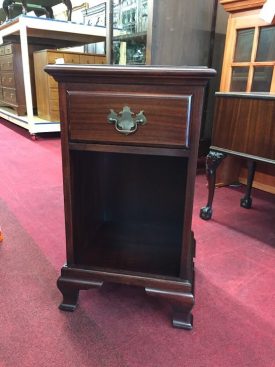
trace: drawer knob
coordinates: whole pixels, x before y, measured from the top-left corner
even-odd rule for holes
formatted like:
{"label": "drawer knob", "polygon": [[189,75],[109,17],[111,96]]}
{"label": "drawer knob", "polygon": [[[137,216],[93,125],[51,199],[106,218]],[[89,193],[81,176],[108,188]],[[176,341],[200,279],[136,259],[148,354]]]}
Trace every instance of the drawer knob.
{"label": "drawer knob", "polygon": [[112,109],[110,109],[110,113],[107,118],[109,123],[114,123],[117,131],[126,135],[133,133],[137,130],[138,124],[144,125],[147,121],[147,120],[142,110],[138,113],[135,115],[128,106],[124,106],[122,112],[121,110],[118,114]]}

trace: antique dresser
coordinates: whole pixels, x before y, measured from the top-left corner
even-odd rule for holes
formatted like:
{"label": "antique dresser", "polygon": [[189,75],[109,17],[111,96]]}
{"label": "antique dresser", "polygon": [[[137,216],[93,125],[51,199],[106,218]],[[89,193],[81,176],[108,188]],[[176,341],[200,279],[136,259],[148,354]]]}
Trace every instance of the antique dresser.
{"label": "antique dresser", "polygon": [[[23,71],[21,51],[20,43],[12,42],[0,46],[0,105],[7,106],[15,110],[17,114],[21,116],[26,114],[26,103],[24,89]],[[28,49],[30,64],[30,75],[32,87],[34,91],[33,96],[33,105],[36,106],[36,101],[34,77],[33,62],[33,52],[37,50],[41,49],[42,45],[34,45],[30,44]]]}
{"label": "antique dresser", "polygon": [[67,251],[67,262],[62,269],[57,284],[64,297],[60,306],[61,310],[74,311],[80,290],[99,287],[105,282],[114,282],[143,287],[147,294],[170,300],[174,306],[173,325],[180,328],[192,329],[192,309],[194,302],[194,281],[193,258],[195,254],[195,242],[191,227],[197,155],[204,91],[209,78],[215,75],[215,71],[207,68],[181,68],[49,65],[44,69],[59,82],[65,209]]}

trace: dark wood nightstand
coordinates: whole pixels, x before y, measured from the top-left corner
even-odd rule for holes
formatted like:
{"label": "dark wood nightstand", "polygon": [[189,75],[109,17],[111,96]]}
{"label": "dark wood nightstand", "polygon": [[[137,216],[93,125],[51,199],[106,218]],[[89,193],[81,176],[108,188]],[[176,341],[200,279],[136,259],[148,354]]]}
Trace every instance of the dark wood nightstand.
{"label": "dark wood nightstand", "polygon": [[189,329],[193,328],[191,310],[194,303],[194,282],[193,259],[195,251],[195,242],[191,227],[195,176],[204,90],[209,78],[215,75],[215,71],[206,68],[126,67],[104,66],[85,66],[51,65],[44,69],[59,82],[59,90],[61,111],[62,141],[67,251],[67,264],[62,268],[58,286],[64,298],[59,308],[72,312],[76,307],[79,290],[100,286],[105,282],[116,282],[144,287],[148,294],[172,300],[175,307],[173,326]]}

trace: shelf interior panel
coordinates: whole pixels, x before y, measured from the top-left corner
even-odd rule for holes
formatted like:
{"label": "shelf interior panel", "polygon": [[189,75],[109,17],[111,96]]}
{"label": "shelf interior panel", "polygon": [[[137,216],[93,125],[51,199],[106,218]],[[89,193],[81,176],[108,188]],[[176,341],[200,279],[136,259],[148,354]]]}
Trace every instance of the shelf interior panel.
{"label": "shelf interior panel", "polygon": [[74,243],[78,243],[74,255],[77,263],[86,266],[106,267],[116,270],[141,271],[146,273],[173,276],[179,276],[183,226],[186,183],[187,158],[179,157],[151,156],[130,154],[74,151],[71,154],[73,222]]}

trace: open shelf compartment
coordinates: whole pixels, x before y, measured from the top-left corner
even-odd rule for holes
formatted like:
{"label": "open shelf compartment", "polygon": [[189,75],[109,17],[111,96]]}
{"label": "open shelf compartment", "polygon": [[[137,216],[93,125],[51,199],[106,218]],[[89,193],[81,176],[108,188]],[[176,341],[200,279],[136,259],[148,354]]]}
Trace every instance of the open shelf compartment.
{"label": "open shelf compartment", "polygon": [[182,247],[182,238],[184,215],[187,169],[187,158],[119,153],[108,153],[85,151],[71,151],[73,223],[73,241],[78,244],[75,250],[73,262],[82,265],[87,268],[99,267],[115,270],[145,273],[178,277],[180,273],[180,262]]}

